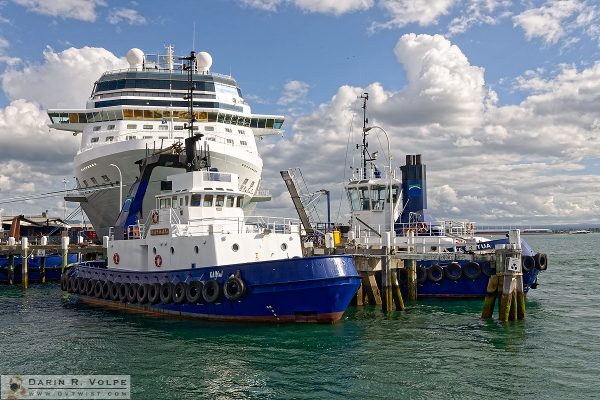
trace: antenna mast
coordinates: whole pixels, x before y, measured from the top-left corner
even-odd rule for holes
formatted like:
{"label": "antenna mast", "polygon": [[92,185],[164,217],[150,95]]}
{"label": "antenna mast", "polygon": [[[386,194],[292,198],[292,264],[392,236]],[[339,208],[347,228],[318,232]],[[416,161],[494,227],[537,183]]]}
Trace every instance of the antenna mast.
{"label": "antenna mast", "polygon": [[358,98],[363,99],[363,127],[362,131],[363,135],[362,140],[361,162],[363,171],[363,179],[367,179],[367,154],[368,144],[366,140],[367,133],[366,129],[368,122],[366,115],[367,101],[369,97],[368,93],[366,92]]}

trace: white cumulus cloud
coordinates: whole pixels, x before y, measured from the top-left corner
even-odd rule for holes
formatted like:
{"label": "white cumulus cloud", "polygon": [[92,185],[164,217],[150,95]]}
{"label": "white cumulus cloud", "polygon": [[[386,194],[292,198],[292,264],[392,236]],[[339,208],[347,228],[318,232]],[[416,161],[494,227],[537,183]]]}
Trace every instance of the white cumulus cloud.
{"label": "white cumulus cloud", "polygon": [[289,4],[297,7],[304,11],[309,12],[339,15],[351,12],[365,10],[370,8],[374,5],[374,0],[346,0],[342,1],[336,0],[240,0],[244,6],[250,7],[272,12],[277,11],[278,7]]}
{"label": "white cumulus cloud", "polygon": [[137,10],[128,8],[120,8],[116,9],[112,9],[110,13],[107,17],[107,21],[111,24],[116,25],[122,22],[126,23],[130,25],[144,25],[147,21],[145,17],[140,14]]}
{"label": "white cumulus cloud", "polygon": [[422,26],[434,24],[440,16],[448,14],[449,11],[456,2],[456,0],[435,0],[425,1],[403,0],[380,0],[379,5],[387,12],[390,17],[388,21],[382,23],[380,22],[374,23],[371,27],[371,31],[383,28],[393,28],[402,27],[412,23],[416,23]]}
{"label": "white cumulus cloud", "polygon": [[304,101],[308,93],[310,86],[305,82],[300,81],[296,80],[292,80],[287,82],[284,86],[282,94],[277,103],[285,106]]}
{"label": "white cumulus cloud", "polygon": [[57,17],[66,18],[71,18],[84,21],[93,22],[95,21],[97,16],[96,11],[96,6],[103,6],[106,4],[104,0],[12,0],[16,3],[35,13]]}

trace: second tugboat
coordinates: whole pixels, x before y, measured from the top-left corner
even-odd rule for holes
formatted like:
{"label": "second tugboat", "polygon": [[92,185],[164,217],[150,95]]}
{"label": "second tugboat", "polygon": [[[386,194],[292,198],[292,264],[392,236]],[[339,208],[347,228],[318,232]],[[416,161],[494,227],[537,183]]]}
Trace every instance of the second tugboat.
{"label": "second tugboat", "polygon": [[[210,167],[210,153],[206,144],[198,155],[196,143],[203,137],[193,132],[193,119],[189,121],[190,135],[185,141],[185,152],[177,145],[141,160],[140,178],[133,184],[115,225],[111,230],[108,240],[108,267],[102,262],[80,263],[61,277],[62,289],[78,296],[82,302],[151,313],[165,313],[179,316],[228,321],[284,322],[334,322],[340,319],[360,285],[360,279],[351,256],[302,257],[299,222],[281,218],[245,217],[242,205],[244,194],[239,188],[237,174],[220,172]],[[152,172],[155,167],[185,168],[186,172],[169,176],[161,184],[161,192],[156,197],[156,206],[142,223],[138,219]],[[193,88],[188,98],[192,102]]]}

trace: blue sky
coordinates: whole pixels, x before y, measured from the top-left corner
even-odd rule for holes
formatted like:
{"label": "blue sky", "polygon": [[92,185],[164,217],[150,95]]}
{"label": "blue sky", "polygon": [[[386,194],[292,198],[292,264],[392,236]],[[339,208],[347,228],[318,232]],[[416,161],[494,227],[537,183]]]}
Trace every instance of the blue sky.
{"label": "blue sky", "polygon": [[[472,219],[482,223],[600,222],[598,194],[600,149],[595,141],[600,131],[600,110],[595,94],[600,85],[600,8],[595,2],[578,0],[552,1],[458,0],[239,0],[205,1],[7,0],[0,2],[0,150],[0,202],[9,193],[35,193],[61,188],[63,176],[71,179],[70,162],[77,147],[77,139],[47,133],[44,109],[50,107],[83,107],[94,82],[105,67],[118,64],[132,46],[152,54],[163,50],[166,43],[173,43],[179,55],[191,50],[195,23],[195,49],[213,54],[213,71],[235,76],[255,113],[283,113],[287,120],[284,138],[269,138],[258,144],[265,161],[264,183],[273,190],[274,199],[265,211],[288,215],[290,204],[277,172],[283,168],[301,166],[318,186],[339,187],[344,177],[343,165],[353,112],[357,110],[356,95],[366,90],[372,91],[371,119],[391,133],[395,157],[399,165],[405,153],[423,153],[429,169],[430,206],[439,217]],[[25,205],[33,212],[41,207],[61,211],[60,198]],[[40,139],[49,141],[43,152],[31,150],[31,144]]]}

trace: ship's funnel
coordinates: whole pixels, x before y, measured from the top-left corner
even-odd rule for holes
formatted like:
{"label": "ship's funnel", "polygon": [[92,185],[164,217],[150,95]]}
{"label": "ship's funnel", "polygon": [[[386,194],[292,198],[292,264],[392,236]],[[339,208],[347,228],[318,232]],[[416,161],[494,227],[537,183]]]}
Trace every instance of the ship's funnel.
{"label": "ship's funnel", "polygon": [[415,222],[410,220],[411,213],[418,216],[419,221],[423,221],[424,215],[424,211],[427,207],[426,176],[426,166],[421,163],[421,155],[406,155],[406,165],[401,166],[402,176],[402,193],[404,209],[401,216],[401,223]]}

